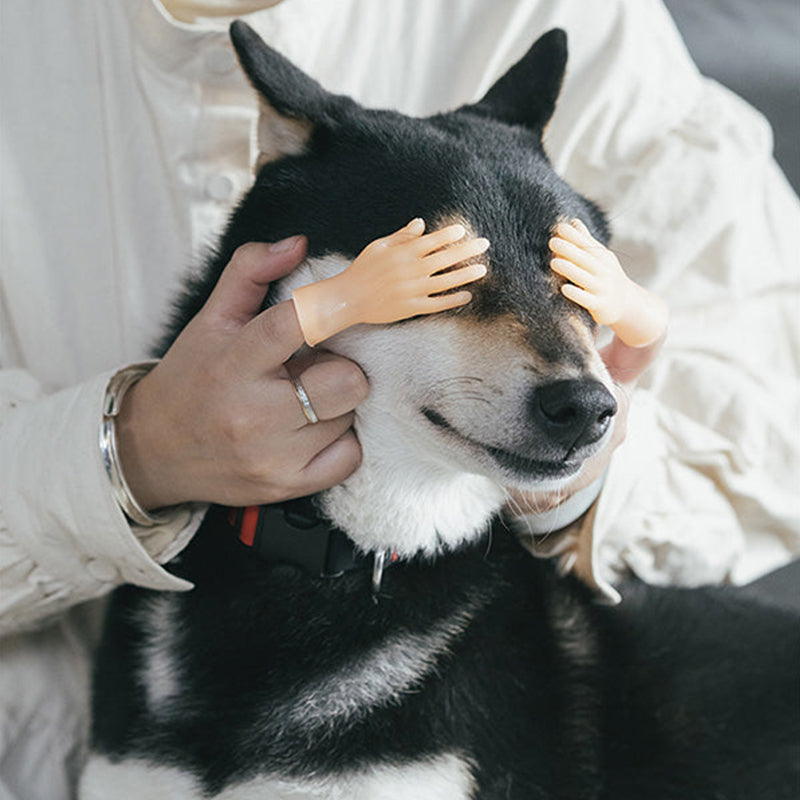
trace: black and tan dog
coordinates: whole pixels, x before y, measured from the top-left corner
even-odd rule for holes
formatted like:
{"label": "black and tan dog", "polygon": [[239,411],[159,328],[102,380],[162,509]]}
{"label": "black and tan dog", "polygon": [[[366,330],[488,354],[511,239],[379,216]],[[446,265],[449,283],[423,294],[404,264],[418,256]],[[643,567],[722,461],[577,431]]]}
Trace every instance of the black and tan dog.
{"label": "black and tan dog", "polygon": [[[595,606],[576,582],[556,578],[548,564],[531,559],[496,519],[507,486],[532,489],[565,487],[609,437],[616,409],[588,315],[564,299],[548,267],[550,231],[561,217],[582,217],[600,239],[608,239],[603,215],[556,176],[543,152],[541,134],[554,109],[566,61],[565,35],[551,30],[478,103],[422,120],[361,107],[348,98],[331,95],[268,47],[247,26],[236,22],[231,31],[241,62],[264,103],[261,167],[255,184],[236,211],[203,278],[188,289],[169,341],[202,305],[237,246],[252,240],[275,241],[302,230],[309,239],[309,259],[272,291],[271,301],[285,299],[294,287],[341,271],[368,242],[421,215],[431,228],[456,220],[490,240],[489,273],[466,308],[386,326],[356,326],[325,344],[364,367],[371,393],[356,417],[364,464],[345,484],[308,501],[263,510],[248,546],[236,535],[242,522],[215,508],[189,547],[170,567],[197,587],[184,595],[126,587],[113,598],[95,677],[92,755],[82,785],[82,800],[143,799],[532,800],[536,798],[732,798],[774,800],[795,797],[800,760],[800,628],[797,617],[756,604],[734,590],[660,590],[632,584],[616,610]],[[380,562],[387,552],[398,558],[377,581]]]}

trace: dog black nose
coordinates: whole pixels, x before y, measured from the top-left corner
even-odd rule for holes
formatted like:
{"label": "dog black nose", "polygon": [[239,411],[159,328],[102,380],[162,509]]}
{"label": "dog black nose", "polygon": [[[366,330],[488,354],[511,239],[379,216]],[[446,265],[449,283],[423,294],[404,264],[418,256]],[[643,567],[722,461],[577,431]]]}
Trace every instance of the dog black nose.
{"label": "dog black nose", "polygon": [[534,394],[532,411],[535,419],[550,440],[570,451],[598,441],[608,429],[611,419],[617,412],[616,400],[603,384],[593,379],[581,380],[555,381],[537,388]]}

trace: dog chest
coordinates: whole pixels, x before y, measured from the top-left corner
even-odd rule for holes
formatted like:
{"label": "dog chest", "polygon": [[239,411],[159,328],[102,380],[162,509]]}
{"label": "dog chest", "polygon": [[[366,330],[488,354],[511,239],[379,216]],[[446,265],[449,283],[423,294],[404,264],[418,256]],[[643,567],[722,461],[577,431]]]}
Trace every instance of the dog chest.
{"label": "dog chest", "polygon": [[110,797],[135,797],[139,800],[155,800],[166,797],[172,800],[260,800],[267,797],[271,800],[468,800],[472,795],[474,784],[468,764],[457,755],[450,753],[410,764],[375,766],[361,772],[348,772],[314,780],[287,780],[265,776],[231,786],[214,795],[206,795],[198,782],[188,772],[136,759],[113,763],[104,757],[96,756],[89,763],[82,782],[80,800],[106,800]]}

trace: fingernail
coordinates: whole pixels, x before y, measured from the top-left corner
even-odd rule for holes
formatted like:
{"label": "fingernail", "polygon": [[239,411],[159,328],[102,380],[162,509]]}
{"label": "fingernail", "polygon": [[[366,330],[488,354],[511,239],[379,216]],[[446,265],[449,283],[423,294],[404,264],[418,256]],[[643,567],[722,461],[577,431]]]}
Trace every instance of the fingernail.
{"label": "fingernail", "polygon": [[299,235],[295,235],[290,237],[289,237],[270,244],[270,248],[271,252],[279,253],[293,249],[303,237]]}

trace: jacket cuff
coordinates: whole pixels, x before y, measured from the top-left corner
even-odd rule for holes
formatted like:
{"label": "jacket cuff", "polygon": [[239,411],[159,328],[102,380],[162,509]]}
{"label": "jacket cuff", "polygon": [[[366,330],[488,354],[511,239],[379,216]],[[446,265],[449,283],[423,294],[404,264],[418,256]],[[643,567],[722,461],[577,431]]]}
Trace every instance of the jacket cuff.
{"label": "jacket cuff", "polygon": [[201,522],[206,506],[185,505],[171,510],[165,523],[151,528],[132,527],[114,499],[100,455],[99,434],[104,392],[116,370],[101,374],[80,385],[10,410],[5,417],[0,438],[0,503],[9,530],[44,572],[75,588],[75,595],[86,597],[101,593],[97,584],[117,584],[126,582],[161,590],[189,590],[193,584],[170,574],[156,562],[170,559],[185,546]]}

